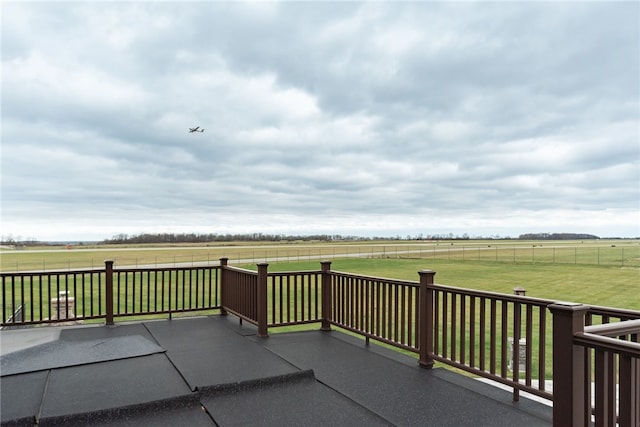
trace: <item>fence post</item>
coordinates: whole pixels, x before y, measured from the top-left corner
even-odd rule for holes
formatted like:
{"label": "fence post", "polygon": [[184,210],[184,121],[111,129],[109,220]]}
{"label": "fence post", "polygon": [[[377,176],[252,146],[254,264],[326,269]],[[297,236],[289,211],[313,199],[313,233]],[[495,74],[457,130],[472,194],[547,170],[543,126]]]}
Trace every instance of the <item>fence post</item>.
{"label": "fence post", "polygon": [[268,263],[257,263],[258,270],[257,285],[257,309],[258,331],[258,337],[268,337],[267,316],[267,275]]}
{"label": "fence post", "polygon": [[424,368],[430,369],[434,366],[433,355],[433,291],[429,286],[434,284],[434,277],[436,273],[431,270],[422,270],[418,272],[420,277],[419,298],[419,316],[418,320],[419,324],[418,330],[419,334],[419,365]]}
{"label": "fence post", "polygon": [[114,260],[105,260],[105,281],[106,317],[106,325],[110,326],[114,325],[114,312],[113,289],[113,268]]}
{"label": "fence post", "polygon": [[228,263],[228,258],[223,257],[219,259],[220,265],[220,315],[226,315],[228,314],[225,308],[225,295],[226,277],[225,270],[226,272],[226,267]]}
{"label": "fence post", "polygon": [[330,270],[331,270],[331,261],[321,261],[322,283],[322,321],[321,330],[326,331],[331,331],[331,314],[332,310],[331,303],[332,298]]}
{"label": "fence post", "polygon": [[582,426],[586,424],[587,408],[590,415],[590,408],[586,407],[588,392],[585,367],[585,351],[584,347],[573,344],[574,333],[584,331],[584,317],[589,307],[581,304],[564,302],[558,302],[548,306],[553,316],[553,395],[554,399],[553,426]]}

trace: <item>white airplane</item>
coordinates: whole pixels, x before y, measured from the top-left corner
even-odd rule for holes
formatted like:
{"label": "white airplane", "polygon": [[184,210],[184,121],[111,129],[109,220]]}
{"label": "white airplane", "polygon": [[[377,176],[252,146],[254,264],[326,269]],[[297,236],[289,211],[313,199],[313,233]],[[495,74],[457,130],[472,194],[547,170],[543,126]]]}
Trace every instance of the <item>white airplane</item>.
{"label": "white airplane", "polygon": [[189,128],[189,133],[200,132],[204,132],[204,128],[200,130],[199,131],[199,126],[198,126],[194,128]]}

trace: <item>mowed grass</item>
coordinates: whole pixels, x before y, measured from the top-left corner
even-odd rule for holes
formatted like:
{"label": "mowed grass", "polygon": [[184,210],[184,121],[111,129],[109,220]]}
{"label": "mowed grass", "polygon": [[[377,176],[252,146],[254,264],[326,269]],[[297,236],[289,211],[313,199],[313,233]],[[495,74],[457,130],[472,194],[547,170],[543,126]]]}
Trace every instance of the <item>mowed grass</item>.
{"label": "mowed grass", "polygon": [[[339,259],[332,262],[332,270],[389,278],[419,281],[418,271],[424,269],[436,271],[435,281],[440,284],[464,288],[511,294],[516,286],[526,288],[526,296],[562,301],[576,302],[593,305],[640,310],[640,268],[619,268],[593,265],[527,264],[500,263],[480,261],[457,261],[413,259]],[[318,262],[300,262],[286,263],[270,263],[268,271],[294,271],[320,268]]]}
{"label": "mowed grass", "polygon": [[68,249],[61,247],[44,247],[19,250],[0,249],[0,271],[47,271],[65,269],[99,268],[104,266],[104,260],[113,260],[116,267],[131,266],[166,266],[216,262],[222,257],[228,257],[232,263],[238,260],[255,263],[266,259],[282,261],[290,260],[299,261],[348,257],[391,258],[415,258],[429,260],[462,261],[482,261],[499,263],[524,264],[598,265],[602,266],[640,268],[640,240],[604,240],[595,242],[565,241],[534,242],[528,241],[407,241],[291,242],[267,242],[260,244],[241,242],[218,243],[206,245],[144,245],[133,247],[114,245],[78,246]]}

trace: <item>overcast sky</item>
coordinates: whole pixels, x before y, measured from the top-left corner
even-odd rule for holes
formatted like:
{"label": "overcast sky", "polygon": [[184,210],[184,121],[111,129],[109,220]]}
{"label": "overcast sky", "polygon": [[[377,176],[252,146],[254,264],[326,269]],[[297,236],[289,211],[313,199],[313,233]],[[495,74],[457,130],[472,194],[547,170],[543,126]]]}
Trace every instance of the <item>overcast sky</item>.
{"label": "overcast sky", "polygon": [[[1,158],[2,235],[43,240],[100,240],[122,233],[161,232],[327,234],[394,236],[442,234],[514,236],[529,232],[575,232],[624,237],[640,237],[640,2],[475,2],[285,2],[281,3],[175,2],[2,2],[2,101]],[[195,125],[205,129],[205,133],[187,133]]]}

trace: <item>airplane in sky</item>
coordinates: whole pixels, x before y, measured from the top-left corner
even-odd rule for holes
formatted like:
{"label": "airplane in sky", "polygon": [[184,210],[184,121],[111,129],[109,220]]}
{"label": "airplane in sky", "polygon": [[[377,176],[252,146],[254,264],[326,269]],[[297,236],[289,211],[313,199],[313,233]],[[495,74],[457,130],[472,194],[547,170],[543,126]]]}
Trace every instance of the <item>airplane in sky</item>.
{"label": "airplane in sky", "polygon": [[189,133],[200,132],[204,132],[204,128],[200,130],[199,131],[199,126],[198,126],[194,128],[189,128]]}

